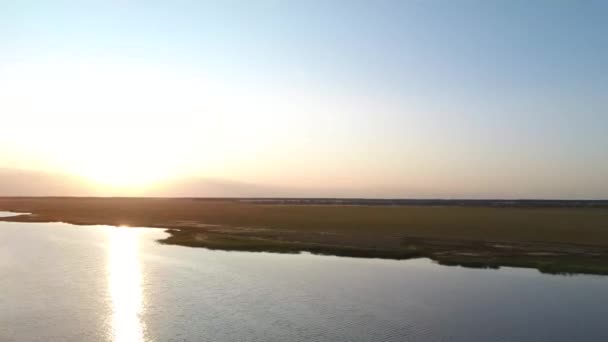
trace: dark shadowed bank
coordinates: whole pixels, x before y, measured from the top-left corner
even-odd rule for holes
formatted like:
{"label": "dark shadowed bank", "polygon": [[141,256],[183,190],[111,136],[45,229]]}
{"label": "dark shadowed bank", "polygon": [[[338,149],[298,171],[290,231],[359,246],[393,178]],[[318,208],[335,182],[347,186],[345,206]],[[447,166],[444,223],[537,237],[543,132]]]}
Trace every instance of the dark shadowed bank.
{"label": "dark shadowed bank", "polygon": [[160,243],[213,249],[291,253],[306,251],[313,253],[343,256],[401,259],[428,257],[442,264],[492,268],[504,266],[537,268],[540,272],[570,274],[579,273],[608,274],[608,203],[604,201],[513,201],[491,200],[482,201],[404,200],[282,199],[193,199],[139,198],[0,198],[0,210],[32,213],[32,215],[2,218],[7,221],[34,222],[49,222],[58,221],[82,225],[96,224],[167,228],[169,236]]}

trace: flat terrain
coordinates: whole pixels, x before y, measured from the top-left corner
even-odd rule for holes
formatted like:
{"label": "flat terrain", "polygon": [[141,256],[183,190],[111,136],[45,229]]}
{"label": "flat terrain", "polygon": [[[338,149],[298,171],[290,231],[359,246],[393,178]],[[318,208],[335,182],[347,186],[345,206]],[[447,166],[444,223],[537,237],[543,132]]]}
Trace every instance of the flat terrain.
{"label": "flat terrain", "polygon": [[167,228],[170,236],[161,243],[218,249],[287,252],[307,251],[318,253],[350,256],[395,258],[429,257],[441,263],[480,267],[516,266],[533,267],[545,272],[560,273],[589,273],[608,274],[608,207],[501,206],[419,205],[284,204],[224,199],[61,198],[0,198],[0,210],[32,213],[33,215],[3,218],[7,221],[36,222],[60,221],[80,225],[118,225]]}

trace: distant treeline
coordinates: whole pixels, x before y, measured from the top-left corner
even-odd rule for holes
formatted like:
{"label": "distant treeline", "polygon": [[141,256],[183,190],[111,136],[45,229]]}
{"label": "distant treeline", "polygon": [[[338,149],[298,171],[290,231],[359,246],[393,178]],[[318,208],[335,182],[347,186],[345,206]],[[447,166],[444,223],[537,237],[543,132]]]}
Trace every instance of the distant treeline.
{"label": "distant treeline", "polygon": [[514,207],[531,208],[538,207],[575,208],[587,207],[592,208],[608,208],[608,200],[536,200],[532,199],[520,200],[478,199],[351,199],[329,198],[242,198],[237,200],[240,202],[260,204],[278,204],[301,205],[358,205],[381,206],[401,206],[405,205],[426,206],[473,206],[496,207]]}

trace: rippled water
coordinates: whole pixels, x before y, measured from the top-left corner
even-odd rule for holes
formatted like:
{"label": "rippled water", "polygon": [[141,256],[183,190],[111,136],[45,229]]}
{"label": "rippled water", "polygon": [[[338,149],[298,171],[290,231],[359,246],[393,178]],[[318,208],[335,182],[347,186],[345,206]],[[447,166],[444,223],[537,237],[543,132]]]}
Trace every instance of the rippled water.
{"label": "rippled water", "polygon": [[608,341],[608,278],[596,276],[554,276],[524,269],[483,270],[438,266],[427,260],[394,261],[390,260],[343,258],[325,256],[211,251],[203,249],[159,245],[154,240],[165,236],[163,230],[104,227],[81,227],[58,223],[38,224],[0,223],[0,342],[51,341],[211,341],[215,342],[230,341],[467,341]]}

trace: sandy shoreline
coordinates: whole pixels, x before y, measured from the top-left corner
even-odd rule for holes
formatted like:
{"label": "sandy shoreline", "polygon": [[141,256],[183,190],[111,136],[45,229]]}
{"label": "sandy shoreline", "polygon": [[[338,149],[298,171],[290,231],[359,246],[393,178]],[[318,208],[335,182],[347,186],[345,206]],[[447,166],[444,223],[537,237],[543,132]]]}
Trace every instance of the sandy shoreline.
{"label": "sandy shoreline", "polygon": [[0,211],[27,212],[33,214],[0,218],[4,221],[23,222],[49,222],[58,221],[80,225],[115,225],[166,228],[171,235],[160,243],[213,249],[293,253],[301,251],[342,256],[403,259],[425,256],[443,264],[476,267],[498,267],[502,266],[531,267],[550,273],[575,273],[608,274],[608,210],[604,208],[523,208],[399,206],[305,205],[253,204],[227,200],[112,198],[0,198]]}

